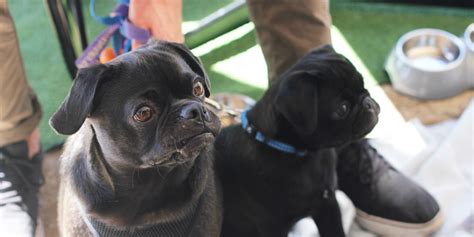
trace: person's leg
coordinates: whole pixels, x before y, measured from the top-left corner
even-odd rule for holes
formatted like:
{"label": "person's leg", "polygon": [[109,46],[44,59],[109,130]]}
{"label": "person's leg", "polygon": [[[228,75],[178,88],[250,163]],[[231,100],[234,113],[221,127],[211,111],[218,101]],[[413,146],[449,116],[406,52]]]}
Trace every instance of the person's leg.
{"label": "person's leg", "polygon": [[258,41],[262,49],[268,68],[269,80],[271,81],[280,75],[312,49],[321,45],[331,43],[331,37],[330,33],[331,19],[329,12],[329,0],[247,0],[247,3],[252,21],[255,25]]}
{"label": "person's leg", "polygon": [[27,83],[20,53],[16,34],[13,22],[8,10],[6,0],[0,0],[0,86],[0,147],[12,143],[24,140],[31,135],[39,123],[41,116],[41,110],[35,95]]}
{"label": "person's leg", "polygon": [[0,130],[0,236],[32,236],[35,230],[37,211],[37,193],[40,181],[40,170],[41,158],[40,153],[38,124],[41,117],[41,110],[36,97],[27,83],[19,50],[15,29],[8,9],[6,0],[0,0]]}

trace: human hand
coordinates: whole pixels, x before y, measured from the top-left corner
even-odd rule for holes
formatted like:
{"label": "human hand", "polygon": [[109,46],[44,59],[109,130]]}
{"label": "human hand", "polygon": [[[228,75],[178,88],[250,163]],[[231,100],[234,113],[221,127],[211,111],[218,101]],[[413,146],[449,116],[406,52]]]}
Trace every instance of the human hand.
{"label": "human hand", "polygon": [[[131,0],[129,7],[129,20],[135,25],[150,31],[151,35],[156,39],[180,43],[184,43],[184,38],[181,27],[182,19],[182,0]],[[133,42],[132,48],[134,48],[145,42]]]}

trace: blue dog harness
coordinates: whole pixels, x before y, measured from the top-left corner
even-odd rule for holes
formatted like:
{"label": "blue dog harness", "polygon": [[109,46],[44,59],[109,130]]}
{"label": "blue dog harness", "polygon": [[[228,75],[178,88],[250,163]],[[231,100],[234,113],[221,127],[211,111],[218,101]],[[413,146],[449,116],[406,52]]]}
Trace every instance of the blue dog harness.
{"label": "blue dog harness", "polygon": [[285,153],[294,154],[301,157],[305,156],[308,154],[308,150],[300,150],[293,146],[287,143],[266,137],[251,124],[247,117],[247,114],[248,110],[241,112],[241,121],[244,131],[256,140],[269,146],[275,149]]}

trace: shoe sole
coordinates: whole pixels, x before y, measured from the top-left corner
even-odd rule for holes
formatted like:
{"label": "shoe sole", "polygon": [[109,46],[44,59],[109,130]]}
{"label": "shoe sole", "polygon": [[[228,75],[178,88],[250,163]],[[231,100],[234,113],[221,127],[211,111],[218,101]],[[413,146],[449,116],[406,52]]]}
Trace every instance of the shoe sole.
{"label": "shoe sole", "polygon": [[357,209],[356,221],[360,224],[363,228],[382,236],[393,236],[416,237],[427,236],[436,231],[442,226],[444,219],[441,209],[434,218],[427,222],[414,224],[415,223],[409,223],[391,220],[369,214]]}

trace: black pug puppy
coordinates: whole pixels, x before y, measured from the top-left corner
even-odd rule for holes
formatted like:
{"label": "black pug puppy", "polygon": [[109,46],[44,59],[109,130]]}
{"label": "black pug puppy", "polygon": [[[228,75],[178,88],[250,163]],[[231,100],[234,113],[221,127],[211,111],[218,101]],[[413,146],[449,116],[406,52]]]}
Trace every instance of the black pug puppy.
{"label": "black pug puppy", "polygon": [[222,202],[213,169],[212,145],[220,127],[219,118],[204,107],[204,98],[209,95],[209,81],[199,61],[182,45],[163,42],[153,42],[141,48],[118,57],[109,63],[79,70],[78,74],[66,99],[50,120],[51,126],[61,134],[75,134],[70,137],[61,159],[61,183],[59,201],[59,220],[60,232],[64,236],[219,236],[222,217]]}
{"label": "black pug puppy", "polygon": [[217,167],[224,191],[224,216],[222,236],[251,236],[286,237],[292,226],[303,217],[310,216],[314,219],[322,236],[344,236],[340,212],[335,196],[337,184],[335,147],[361,138],[373,129],[378,120],[379,107],[364,87],[362,77],[348,60],[335,52],[331,46],[324,46],[309,53],[273,83],[252,109],[242,115],[242,124],[224,128],[215,140]]}

